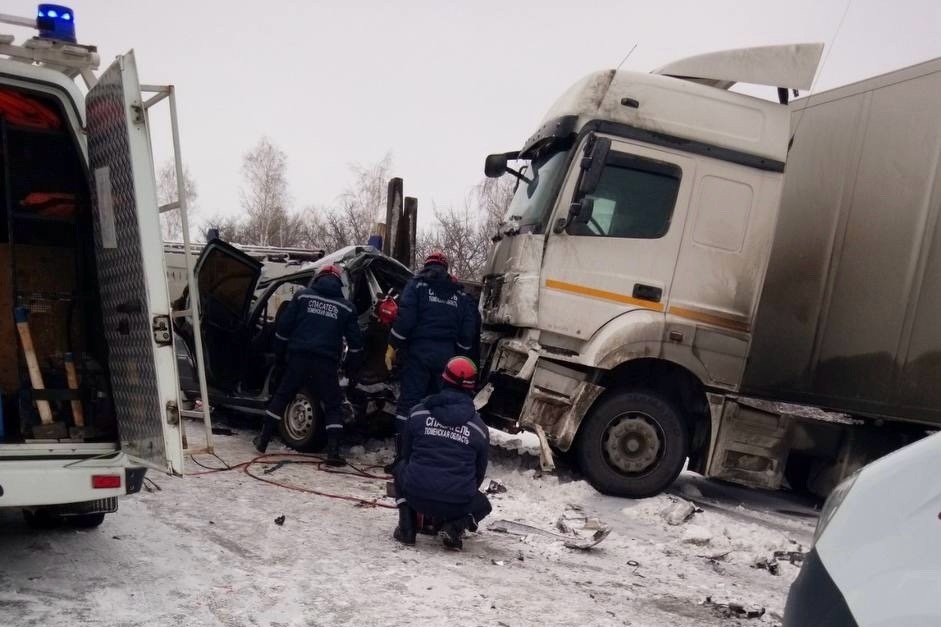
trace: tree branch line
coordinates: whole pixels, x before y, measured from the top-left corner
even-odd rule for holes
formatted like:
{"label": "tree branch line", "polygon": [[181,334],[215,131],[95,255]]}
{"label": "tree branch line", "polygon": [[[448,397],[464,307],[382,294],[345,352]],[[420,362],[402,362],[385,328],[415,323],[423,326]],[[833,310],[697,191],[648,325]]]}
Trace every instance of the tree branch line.
{"label": "tree branch line", "polygon": [[[216,214],[201,221],[205,230],[217,229],[222,239],[238,244],[275,247],[321,249],[330,252],[349,245],[365,245],[377,222],[385,218],[387,183],[392,176],[393,162],[390,154],[369,165],[350,165],[351,182],[331,206],[310,206],[294,209],[287,178],[287,154],[269,139],[264,137],[243,156],[241,169],[243,185],[240,191],[240,215]],[[479,279],[488,255],[492,237],[502,221],[513,194],[513,180],[506,176],[500,179],[484,179],[470,191],[462,208],[433,208],[433,219],[429,225],[419,229],[417,237],[417,264],[432,250],[442,250],[450,257],[452,274],[463,280]],[[157,173],[158,203],[165,204],[178,199],[175,167],[171,162],[163,165]],[[179,241],[181,237],[180,212],[169,212],[161,216],[164,241]],[[184,167],[184,186],[191,223],[197,210],[198,190],[188,169]]]}

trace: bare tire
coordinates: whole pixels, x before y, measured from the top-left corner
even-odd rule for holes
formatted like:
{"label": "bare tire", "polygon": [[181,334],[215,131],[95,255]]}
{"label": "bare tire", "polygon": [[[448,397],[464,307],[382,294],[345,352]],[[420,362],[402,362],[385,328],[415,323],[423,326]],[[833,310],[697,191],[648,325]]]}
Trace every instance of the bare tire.
{"label": "bare tire", "polygon": [[280,435],[284,444],[298,451],[307,452],[320,450],[325,445],[325,433],[323,415],[319,402],[309,390],[305,389],[296,395],[294,400],[289,404],[280,423]]}
{"label": "bare tire", "polygon": [[105,513],[95,513],[91,514],[84,514],[65,517],[66,522],[73,528],[86,529],[96,528],[101,525],[105,517]]}
{"label": "bare tire", "polygon": [[659,494],[672,483],[681,471],[687,457],[688,439],[686,424],[681,413],[672,403],[656,393],[638,390],[613,392],[602,399],[593,409],[582,425],[575,446],[575,454],[581,470],[594,488],[605,494],[633,498],[643,498]]}

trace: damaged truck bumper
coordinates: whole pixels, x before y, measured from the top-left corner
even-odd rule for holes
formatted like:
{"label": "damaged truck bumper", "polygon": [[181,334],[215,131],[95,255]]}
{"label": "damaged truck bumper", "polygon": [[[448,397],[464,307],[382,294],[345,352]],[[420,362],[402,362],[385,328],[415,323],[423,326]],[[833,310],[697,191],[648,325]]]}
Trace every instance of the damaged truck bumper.
{"label": "damaged truck bumper", "polygon": [[[523,385],[516,386],[527,390],[517,421],[517,427],[534,432],[540,437],[544,467],[551,463],[548,446],[565,452],[570,448],[583,418],[605,388],[590,382],[590,375],[574,368],[545,359],[540,351],[518,340],[502,340],[495,349],[494,370],[505,377],[509,376]],[[492,384],[482,390],[475,400],[478,409],[486,406],[494,392]]]}

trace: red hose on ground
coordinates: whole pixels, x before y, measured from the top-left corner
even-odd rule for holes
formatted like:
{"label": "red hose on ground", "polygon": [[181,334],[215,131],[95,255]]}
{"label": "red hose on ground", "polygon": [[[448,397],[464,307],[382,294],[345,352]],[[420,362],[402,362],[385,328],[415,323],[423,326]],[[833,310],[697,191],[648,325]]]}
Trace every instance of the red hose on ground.
{"label": "red hose on ground", "polygon": [[[318,490],[283,483],[254,474],[250,470],[253,465],[264,463],[275,463],[282,461],[294,464],[304,464],[315,465],[319,471],[335,474],[346,474],[354,477],[384,481],[391,480],[390,476],[373,474],[351,464],[347,466],[354,471],[336,470],[324,466],[325,460],[318,456],[299,453],[274,453],[259,455],[251,460],[234,465],[228,465],[224,468],[210,469],[189,474],[193,476],[197,476],[242,469],[245,474],[252,478],[265,483],[294,491],[312,494],[329,498],[354,502],[362,506],[395,509],[395,505],[379,502],[378,499],[371,500],[347,495],[335,494]],[[201,466],[194,456],[190,456],[194,462]],[[223,459],[216,457],[224,463]],[[286,460],[281,458],[290,458]]]}

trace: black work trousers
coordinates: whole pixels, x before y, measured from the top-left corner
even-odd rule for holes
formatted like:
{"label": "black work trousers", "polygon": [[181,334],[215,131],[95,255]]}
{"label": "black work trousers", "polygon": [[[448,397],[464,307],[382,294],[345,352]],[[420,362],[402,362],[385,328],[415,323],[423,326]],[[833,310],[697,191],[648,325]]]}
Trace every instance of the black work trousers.
{"label": "black work trousers", "polygon": [[343,396],[339,385],[338,370],[338,362],[333,359],[304,353],[290,355],[279,385],[267,408],[267,415],[276,420],[281,420],[287,407],[299,391],[306,386],[309,390],[323,406],[327,430],[343,428]]}
{"label": "black work trousers", "polygon": [[424,498],[410,494],[404,489],[402,478],[404,475],[405,463],[396,470],[394,480],[396,491],[396,504],[404,502],[417,512],[440,521],[447,521],[460,520],[470,516],[473,520],[473,525],[469,525],[470,530],[476,530],[476,526],[488,515],[492,512],[492,506],[485,494],[479,491],[468,501],[456,503]]}

